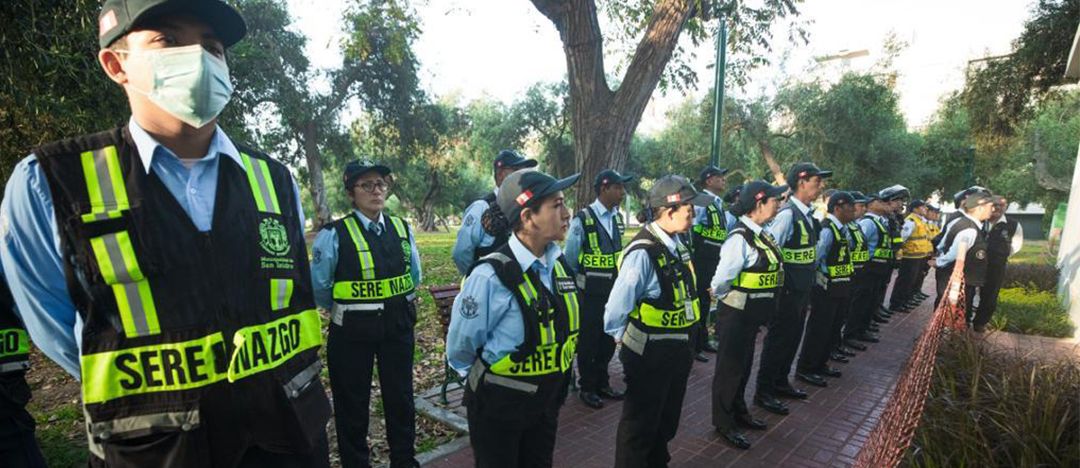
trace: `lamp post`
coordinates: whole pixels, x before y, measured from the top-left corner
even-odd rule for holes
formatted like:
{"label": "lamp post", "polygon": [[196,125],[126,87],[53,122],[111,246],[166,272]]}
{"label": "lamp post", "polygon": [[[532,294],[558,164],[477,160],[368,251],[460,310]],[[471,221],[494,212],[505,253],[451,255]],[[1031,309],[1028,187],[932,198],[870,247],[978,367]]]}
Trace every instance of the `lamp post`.
{"label": "lamp post", "polygon": [[975,171],[976,147],[973,143],[968,149],[969,156],[968,160],[967,169],[967,188],[976,185],[974,169]]}
{"label": "lamp post", "polygon": [[712,165],[719,167],[720,163],[722,132],[722,122],[724,91],[724,82],[726,63],[726,42],[727,30],[725,17],[730,7],[719,9],[719,32],[717,42],[717,55],[714,91],[714,109],[711,148],[711,157]]}

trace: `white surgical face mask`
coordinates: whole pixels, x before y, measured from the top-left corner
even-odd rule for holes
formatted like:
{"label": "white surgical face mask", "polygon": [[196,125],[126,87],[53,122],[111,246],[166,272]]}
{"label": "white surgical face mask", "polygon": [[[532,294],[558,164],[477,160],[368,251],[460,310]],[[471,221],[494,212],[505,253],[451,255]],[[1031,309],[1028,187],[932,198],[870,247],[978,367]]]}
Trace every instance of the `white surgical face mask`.
{"label": "white surgical face mask", "polygon": [[196,128],[201,128],[217,117],[230,99],[233,89],[226,61],[212,55],[199,44],[188,46],[148,50],[135,54],[128,52],[130,57],[139,57],[151,70],[151,80],[150,89],[143,90],[129,84],[130,88],[144,95],[164,111],[182,121]]}

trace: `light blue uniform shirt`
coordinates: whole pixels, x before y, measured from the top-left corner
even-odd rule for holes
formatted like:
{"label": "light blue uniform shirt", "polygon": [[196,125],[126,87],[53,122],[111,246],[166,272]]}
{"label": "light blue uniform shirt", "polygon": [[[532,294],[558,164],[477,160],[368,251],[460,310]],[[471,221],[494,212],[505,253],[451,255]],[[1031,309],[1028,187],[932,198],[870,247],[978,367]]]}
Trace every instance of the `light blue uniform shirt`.
{"label": "light blue uniform shirt", "polygon": [[[695,224],[698,225],[702,224],[708,220],[708,211],[707,207],[695,206],[693,207],[695,214]],[[713,203],[724,215],[724,222],[727,223],[730,214],[723,211],[723,202],[720,197],[717,196],[710,191],[706,189],[702,191],[712,197]],[[734,224],[727,224],[725,229],[734,229]]]}
{"label": "light blue uniform shirt", "polygon": [[[577,257],[581,249],[582,240],[584,235],[584,229],[578,217],[574,216],[571,220],[568,234],[565,245],[565,254],[568,265],[572,271],[577,272],[579,266]],[[589,206],[595,213],[601,227],[610,237],[613,236],[614,228],[614,217],[618,210],[618,206],[614,207],[610,210],[597,199]]]}
{"label": "light blue uniform shirt", "polygon": [[[76,378],[81,378],[79,359],[80,355],[82,323],[68,292],[53,202],[46,178],[35,155],[30,155],[17,164],[7,184],[3,202],[0,206],[0,257],[18,310],[31,338],[43,352]],[[156,141],[131,119],[128,127],[144,167],[156,174],[201,232],[210,230],[216,193],[220,154],[230,158],[243,170],[239,152],[221,128],[216,129],[206,155],[188,170],[177,156]],[[296,209],[302,227],[304,220],[298,188],[293,180]]]}
{"label": "light blue uniform shirt", "polygon": [[[826,263],[826,258],[834,240],[832,229],[826,228],[823,223],[816,249],[816,262],[819,271],[828,275],[828,267]],[[833,214],[829,213],[825,218],[836,224],[844,238],[848,240],[850,247],[853,243],[851,236],[847,229],[846,225],[842,224]]]}
{"label": "light blue uniform shirt", "polygon": [[[793,211],[789,209],[787,210],[781,210],[767,227],[777,246],[782,248],[787,242],[793,231]],[[806,218],[810,219],[810,208],[798,199],[793,196],[789,198],[792,203]]]}
{"label": "light blue uniform shirt", "polygon": [[[622,264],[605,307],[604,320],[604,332],[620,340],[629,320],[629,314],[643,298],[657,299],[661,293],[661,288],[652,262],[645,249],[638,249],[623,256]],[[654,222],[649,225],[654,234],[674,256],[679,257],[680,241],[671,237]]]}
{"label": "light blue uniform shirt", "polygon": [[[337,230],[332,228],[321,229],[315,238],[312,249],[311,273],[314,297],[317,306],[329,310],[333,305],[333,293],[334,275],[338,260],[338,248],[339,244]],[[421,265],[415,239],[411,227],[407,227],[408,233],[408,239],[411,249],[411,276],[415,285],[419,288],[422,278]],[[371,231],[373,222],[358,210],[353,211],[360,220],[363,229]],[[377,223],[378,234],[386,233],[387,227],[383,214],[380,211]]]}
{"label": "light blue uniform shirt", "polygon": [[864,235],[870,257],[872,258],[879,244],[878,229],[873,219],[877,219],[882,225],[887,227],[887,222],[884,217],[873,213],[867,213],[868,216],[864,217],[858,221],[858,223]]}
{"label": "light blue uniform shirt", "polygon": [[[467,277],[453,304],[450,324],[446,340],[448,364],[462,376],[467,375],[476,359],[478,349],[483,348],[482,360],[490,365],[515,351],[524,341],[524,323],[521,310],[509,289],[498,279],[492,266],[486,263],[478,266]],[[552,291],[552,277],[555,264],[562,251],[554,241],[547,248],[542,258],[537,257],[523,245],[516,235],[510,235],[508,246],[524,272],[531,268],[536,269],[543,285],[548,291]]]}
{"label": "light blue uniform shirt", "polygon": [[[959,252],[960,244],[965,243],[970,248],[974,243],[978,234],[978,229],[974,228],[967,228],[957,233],[949,250],[937,256],[935,264],[939,268],[946,267],[954,263],[957,258]],[[954,222],[950,224],[936,249],[938,252],[942,252],[949,233],[955,226],[955,222],[961,218],[957,218]],[[974,219],[965,212],[963,215],[972,221],[978,226],[982,226],[983,223]]]}
{"label": "light blue uniform shirt", "polygon": [[[489,206],[483,199],[474,202],[466,209],[462,224],[457,234],[457,239],[452,251],[452,258],[460,274],[465,275],[472,264],[475,251],[478,247],[490,247],[496,239],[484,231],[481,221],[482,216]],[[498,186],[493,191],[498,196]]]}
{"label": "light blue uniform shirt", "polygon": [[[730,292],[732,282],[742,271],[756,263],[759,256],[756,248],[748,244],[741,235],[728,236],[721,249],[720,260],[710,285],[714,296],[722,299]],[[742,216],[738,219],[745,224],[756,236],[762,232],[763,227],[754,222],[748,216]]]}

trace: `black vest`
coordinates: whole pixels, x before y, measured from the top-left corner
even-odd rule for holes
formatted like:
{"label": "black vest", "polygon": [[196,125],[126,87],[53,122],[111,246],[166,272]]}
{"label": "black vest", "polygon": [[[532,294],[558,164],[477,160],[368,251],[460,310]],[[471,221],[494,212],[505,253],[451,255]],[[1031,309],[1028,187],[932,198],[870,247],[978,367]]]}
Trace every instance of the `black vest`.
{"label": "black vest", "polygon": [[[975,241],[969,248],[966,255],[964,268],[965,284],[969,286],[980,286],[984,284],[988,265],[987,252],[987,236],[979,224],[964,215],[952,225],[946,236],[942,251],[948,253],[958,233],[967,229],[975,229],[977,233]],[[942,269],[950,271],[955,267],[955,261]]]}
{"label": "black vest", "polygon": [[363,223],[354,212],[328,225],[323,229],[335,229],[338,239],[338,259],[334,275],[334,307],[331,313],[331,323],[337,326],[343,326],[356,338],[378,340],[388,333],[411,331],[416,320],[411,308],[411,299],[415,297],[415,286],[411,273],[411,258],[412,250],[408,236],[409,228],[405,220],[383,213],[382,233],[378,236],[364,228]]}
{"label": "black vest", "polygon": [[[616,234],[613,238],[605,228],[601,227],[599,219],[589,206],[575,214],[581,224],[583,231],[578,258],[579,271],[579,285],[583,285],[583,293],[587,295],[607,297],[616,278],[618,259],[622,250],[622,237],[624,230],[621,213],[616,212],[613,217],[613,226]],[[582,283],[580,276],[585,276]]]}
{"label": "black vest", "polygon": [[[525,273],[507,243],[495,252],[482,258],[470,268],[470,272],[481,264],[490,264],[504,287],[511,292],[521,312],[525,332],[523,342],[518,346],[517,350],[496,363],[486,363],[489,372],[499,374],[515,380],[537,385],[545,392],[555,392],[570,368],[576,349],[577,338],[580,327],[580,318],[576,284],[571,277],[565,259],[561,255],[557,260],[558,264],[553,270],[552,286],[556,290],[550,291],[544,286],[538,273],[530,268]],[[542,375],[525,375],[535,373]]]}
{"label": "black vest", "polygon": [[785,281],[784,275],[782,251],[771,239],[761,235],[754,235],[753,230],[740,221],[735,228],[728,232],[729,236],[741,236],[748,246],[757,251],[757,259],[755,263],[743,269],[733,281],[731,286],[732,290],[739,291],[747,294],[745,305],[742,310],[753,315],[760,323],[765,323],[774,315],[779,304],[780,296],[780,289]]}
{"label": "black vest", "polygon": [[[474,263],[481,258],[495,251],[506,244],[511,233],[507,230],[502,232],[492,233],[484,229],[484,234],[494,237],[494,241],[490,246],[482,247],[478,245],[474,251],[474,256],[473,261]],[[498,209],[496,202],[497,196],[493,193],[489,193],[477,201],[482,201],[488,205],[483,215],[487,215],[489,210]],[[482,214],[481,219],[484,219]]]}
{"label": "black vest", "polygon": [[791,234],[782,248],[784,254],[785,286],[798,291],[809,291],[814,281],[814,276],[816,253],[816,246],[818,239],[818,223],[816,219],[805,216],[790,200],[781,210],[790,210],[792,214],[791,225]]}
{"label": "black vest", "polygon": [[[632,251],[645,249],[650,259],[660,286],[661,292],[658,298],[641,298],[637,308],[630,315],[629,321],[641,331],[651,334],[668,334],[686,330],[701,318],[698,301],[695,276],[689,257],[689,252],[682,248],[679,256],[672,255],[666,246],[651,231],[650,225],[645,225],[633,239],[624,253],[624,257]],[[646,310],[668,311],[653,320]],[[693,317],[687,317],[687,308],[692,311]]]}
{"label": "black vest", "polygon": [[[174,460],[198,460],[203,456],[221,464],[232,463],[247,446],[257,445],[291,453],[308,451],[324,433],[331,409],[319,379],[321,326],[313,300],[309,266],[290,175],[286,167],[257,151],[240,147],[242,165],[221,154],[212,229],[201,233],[155,173],[146,171],[126,128],[53,143],[35,150],[51,191],[69,292],[83,322],[81,358],[83,395],[92,452],[111,464],[126,466],[170,450]],[[120,450],[113,443],[153,433],[185,432],[197,426],[205,429],[206,442],[149,446],[143,450]]]}
{"label": "black vest", "polygon": [[870,259],[869,249],[867,241],[858,223],[853,221],[847,224],[848,231],[851,235],[852,239],[854,243],[851,247],[852,262],[857,272],[863,269]]}
{"label": "black vest", "polygon": [[[26,415],[24,409],[30,398],[30,391],[24,377],[29,365],[29,342],[25,328],[15,313],[14,301],[6,282],[0,279],[0,445],[9,436],[33,431],[33,420]],[[20,419],[29,419],[29,421],[16,421],[11,419],[13,416]]]}
{"label": "black vest", "polygon": [[894,249],[898,246],[893,245],[893,238],[887,226],[888,220],[883,221],[874,216],[867,214],[862,219],[868,219],[872,222],[877,233],[878,241],[874,251],[871,254],[868,270],[880,275],[883,274],[890,274],[891,267],[895,257]]}
{"label": "black vest", "polygon": [[1008,260],[1011,254],[1012,243],[1012,239],[1016,232],[1019,224],[1015,219],[1009,218],[1003,223],[994,223],[987,238],[987,252],[990,263],[994,265],[1004,265]]}
{"label": "black vest", "polygon": [[834,239],[823,261],[828,271],[825,288],[831,297],[846,297],[850,296],[851,283],[854,272],[854,267],[851,256],[851,250],[845,228],[835,223],[829,217],[823,221],[822,231],[827,229],[832,231]]}

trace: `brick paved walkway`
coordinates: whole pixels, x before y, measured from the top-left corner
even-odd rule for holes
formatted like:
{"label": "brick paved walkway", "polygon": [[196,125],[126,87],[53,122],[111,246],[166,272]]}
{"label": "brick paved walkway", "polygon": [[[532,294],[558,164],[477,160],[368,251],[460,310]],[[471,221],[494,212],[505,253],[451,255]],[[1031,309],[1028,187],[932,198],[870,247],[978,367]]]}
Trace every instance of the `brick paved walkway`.
{"label": "brick paved walkway", "polygon": [[[811,387],[796,381],[796,387],[805,388],[811,397],[803,402],[787,400],[792,413],[785,417],[777,416],[753,406],[754,376],[750,379],[747,396],[752,413],[769,424],[768,431],[746,431],[754,446],[746,452],[731,448],[714,432],[711,422],[711,383],[715,363],[695,363],[689,380],[679,433],[669,446],[672,456],[671,467],[806,467],[815,468],[851,466],[886,404],[915,339],[927,323],[932,311],[932,297],[910,314],[896,314],[889,324],[882,325],[881,342],[855,357],[849,364],[832,363],[845,372],[841,379],[829,379],[829,388]],[[621,403],[606,401],[602,410],[587,409],[572,392],[561,412],[554,467],[592,468],[613,466],[616,428],[621,414]],[[472,451],[466,444],[463,449],[436,458],[425,465],[432,467],[473,467]],[[611,366],[612,386],[622,389],[621,366],[616,354]],[[450,393],[451,403],[447,409],[464,417],[464,410],[460,405],[461,389]],[[933,291],[933,274],[922,289],[928,292]],[[437,395],[427,399],[437,405]],[[759,336],[758,351],[760,355],[762,332]]]}

